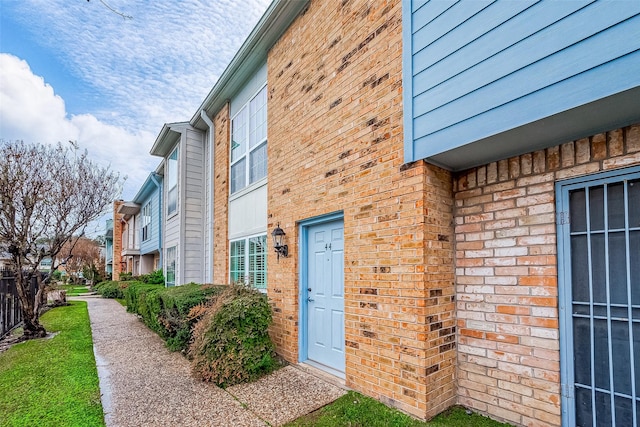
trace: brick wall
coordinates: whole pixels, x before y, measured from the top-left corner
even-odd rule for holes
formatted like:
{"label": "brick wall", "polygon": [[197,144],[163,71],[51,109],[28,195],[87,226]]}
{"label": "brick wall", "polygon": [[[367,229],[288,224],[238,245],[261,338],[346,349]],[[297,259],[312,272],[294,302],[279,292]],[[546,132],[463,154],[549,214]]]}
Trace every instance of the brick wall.
{"label": "brick wall", "polygon": [[559,146],[488,164],[458,175],[454,180],[455,204],[457,324],[458,328],[458,381],[459,403],[516,424],[529,425],[560,425],[559,327],[554,183],[558,180],[626,166],[640,164],[640,124],[564,144]]}
{"label": "brick wall", "polygon": [[215,132],[214,137],[214,144],[215,148],[214,155],[214,208],[213,265],[213,283],[220,284],[229,284],[228,261],[228,216],[229,188],[228,184],[229,176],[230,132],[229,102],[215,115],[213,120]]}
{"label": "brick wall", "polygon": [[449,173],[421,162],[403,166],[401,2],[348,0],[340,2],[312,1],[306,11],[289,28],[268,54],[268,230],[272,230],[278,221],[287,234],[290,257],[276,261],[275,253],[268,251],[268,294],[274,308],[274,325],[271,331],[279,353],[292,362],[298,361],[298,221],[337,211],[344,211],[346,385],[424,419],[430,417],[455,402],[455,336],[453,272],[452,181]]}
{"label": "brick wall", "polygon": [[119,280],[120,273],[122,272],[122,257],[123,225],[122,223],[123,215],[118,213],[118,208],[125,202],[121,200],[113,201],[113,263],[112,280]]}

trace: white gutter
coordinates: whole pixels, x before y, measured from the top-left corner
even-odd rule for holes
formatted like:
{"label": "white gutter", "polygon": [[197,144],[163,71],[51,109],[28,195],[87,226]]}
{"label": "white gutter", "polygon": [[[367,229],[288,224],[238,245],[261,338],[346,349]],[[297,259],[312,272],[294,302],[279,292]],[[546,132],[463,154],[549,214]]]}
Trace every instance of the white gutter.
{"label": "white gutter", "polygon": [[203,108],[200,112],[200,116],[209,128],[208,134],[209,156],[209,167],[207,171],[207,175],[209,191],[209,205],[207,208],[207,214],[208,240],[207,244],[209,249],[209,267],[206,273],[205,282],[209,283],[213,282],[213,220],[214,199],[213,164],[215,158],[214,153],[214,140],[213,136],[214,130],[214,124]]}

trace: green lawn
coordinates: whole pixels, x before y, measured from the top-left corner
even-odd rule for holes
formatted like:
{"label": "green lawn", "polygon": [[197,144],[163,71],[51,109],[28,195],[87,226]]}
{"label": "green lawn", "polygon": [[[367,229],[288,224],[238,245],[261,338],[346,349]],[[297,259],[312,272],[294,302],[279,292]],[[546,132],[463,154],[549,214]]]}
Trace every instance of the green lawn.
{"label": "green lawn", "polygon": [[375,400],[354,392],[350,392],[334,402],[315,412],[286,425],[288,427],[300,427],[304,426],[323,427],[336,427],[340,426],[359,427],[505,427],[509,424],[503,424],[477,414],[468,415],[464,408],[458,407],[453,408],[438,416],[429,422],[422,422],[398,411],[390,408]]}
{"label": "green lawn", "polygon": [[91,331],[86,302],[74,301],[71,305],[55,308],[44,314],[41,319],[48,332],[59,331],[58,335],[51,339],[33,340],[19,344],[0,354],[0,415],[0,426],[104,426],[98,379],[93,350]]}
{"label": "green lawn", "polygon": [[78,285],[57,285],[56,288],[67,291],[67,296],[76,296],[84,294],[90,292],[88,288],[89,287]]}

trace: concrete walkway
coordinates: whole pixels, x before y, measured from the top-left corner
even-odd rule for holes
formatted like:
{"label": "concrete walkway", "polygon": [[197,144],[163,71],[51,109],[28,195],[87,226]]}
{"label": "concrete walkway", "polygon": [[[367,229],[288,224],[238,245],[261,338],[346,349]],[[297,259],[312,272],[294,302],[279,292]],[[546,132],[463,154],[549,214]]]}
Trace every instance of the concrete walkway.
{"label": "concrete walkway", "polygon": [[279,426],[326,405],[344,394],[345,390],[295,366],[288,366],[254,383],[235,386],[225,390],[193,378],[190,373],[190,363],[181,354],[168,351],[162,340],[135,316],[127,312],[117,301],[94,296],[70,298],[87,301],[88,305],[106,423],[108,427],[141,426]]}

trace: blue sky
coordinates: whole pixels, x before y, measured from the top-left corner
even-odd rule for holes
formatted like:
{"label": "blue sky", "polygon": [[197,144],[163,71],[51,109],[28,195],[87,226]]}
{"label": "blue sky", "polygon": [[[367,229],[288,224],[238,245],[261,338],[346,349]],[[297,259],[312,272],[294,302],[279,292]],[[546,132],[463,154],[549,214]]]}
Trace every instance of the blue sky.
{"label": "blue sky", "polygon": [[0,0],[0,139],[53,144],[74,140],[95,159],[128,176],[122,198],[131,199],[150,171],[158,165],[160,159],[147,154],[164,123],[189,120],[268,6],[269,0],[104,0],[113,8],[134,18],[125,20],[95,0]]}

